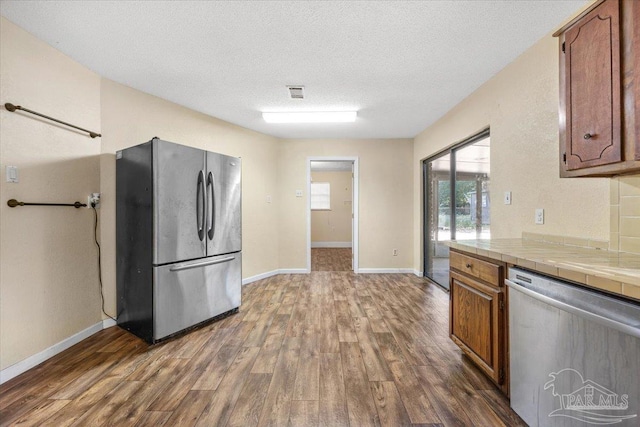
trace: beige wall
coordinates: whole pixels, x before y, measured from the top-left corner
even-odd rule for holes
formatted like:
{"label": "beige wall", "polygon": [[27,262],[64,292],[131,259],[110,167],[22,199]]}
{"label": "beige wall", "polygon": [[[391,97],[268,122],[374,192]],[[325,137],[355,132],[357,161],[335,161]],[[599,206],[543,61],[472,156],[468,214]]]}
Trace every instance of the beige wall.
{"label": "beige wall", "polygon": [[[12,198],[28,202],[85,202],[89,193],[100,191],[99,170],[100,140],[21,112],[11,113],[2,108],[0,112],[0,156],[2,167],[0,185],[0,370],[43,350],[100,321],[100,301],[97,271],[97,251],[93,241],[93,210],[65,207],[7,207],[6,201]],[[0,18],[0,100],[44,113],[95,131],[101,131],[100,108],[100,77],[24,31],[4,18]],[[20,183],[12,184],[4,182],[6,165],[18,166]]]}
{"label": "beige wall", "polygon": [[267,203],[267,196],[277,196],[277,139],[236,126],[104,79],[103,79],[1,17],[0,97],[3,101],[22,105],[102,133],[102,138],[92,139],[85,135],[24,114],[0,110],[0,153],[3,175],[5,165],[19,166],[20,184],[8,184],[0,180],[1,201],[0,206],[1,265],[0,278],[0,370],[45,350],[102,320],[97,269],[97,253],[93,238],[93,211],[86,209],[33,207],[9,208],[5,201],[11,198],[27,201],[58,202],[84,201],[90,192],[102,192],[102,203],[99,211],[105,305],[108,313],[115,314],[115,151],[159,136],[168,140],[240,157],[243,161],[243,278],[278,270],[278,233],[275,203]]}
{"label": "beige wall", "polygon": [[109,314],[115,313],[115,152],[120,149],[139,144],[157,136],[166,140],[242,158],[243,167],[242,176],[243,278],[278,269],[278,231],[276,225],[276,208],[273,203],[267,203],[267,195],[274,197],[277,191],[276,172],[278,139],[245,129],[105,79],[102,79],[102,122],[103,130],[101,163],[102,217],[101,235],[104,250],[103,265],[106,300]]}
{"label": "beige wall", "polygon": [[[412,139],[380,139],[362,140],[340,139],[304,139],[300,140],[282,140],[279,145],[278,168],[278,208],[280,239],[280,269],[306,269],[306,223],[306,203],[307,157],[312,156],[337,156],[358,157],[360,174],[359,185],[359,268],[411,268],[412,258],[412,185],[410,164],[412,156]],[[304,197],[298,198],[294,192],[299,189],[304,191]],[[399,256],[392,256],[393,247],[399,250]]]}
{"label": "beige wall", "polygon": [[[549,35],[542,39],[459,104],[442,118],[415,137],[413,162],[414,204],[414,264],[416,269],[422,269],[422,193],[421,160],[445,147],[462,140],[487,126],[491,128],[491,180],[490,189],[494,202],[491,207],[491,237],[519,237],[523,231],[609,240],[610,235],[609,220],[609,178],[560,179],[558,160],[558,41]],[[534,225],[534,212],[535,208],[545,208],[545,225]],[[512,205],[502,205],[502,196],[505,191],[512,191]]]}
{"label": "beige wall", "polygon": [[328,182],[330,185],[330,210],[320,210],[311,212],[311,239],[312,243],[325,242],[338,242],[351,244],[352,238],[352,173],[349,171],[337,171],[323,172],[317,171],[311,173],[312,182]]}

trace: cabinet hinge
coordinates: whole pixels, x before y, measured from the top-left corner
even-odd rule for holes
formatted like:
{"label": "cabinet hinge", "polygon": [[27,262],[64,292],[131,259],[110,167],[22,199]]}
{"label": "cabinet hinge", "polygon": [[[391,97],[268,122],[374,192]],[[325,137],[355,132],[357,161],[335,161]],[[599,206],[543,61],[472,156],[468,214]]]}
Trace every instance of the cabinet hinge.
{"label": "cabinet hinge", "polygon": [[500,310],[504,310],[504,302],[505,301],[501,300],[499,302],[499,308]]}
{"label": "cabinet hinge", "polygon": [[562,45],[562,52],[565,53],[565,42],[563,42]]}
{"label": "cabinet hinge", "polygon": [[567,160],[566,156],[566,152],[564,153],[563,154],[563,161],[566,165]]}
{"label": "cabinet hinge", "polygon": [[505,375],[504,369],[502,367],[499,371],[499,380],[500,382],[504,381]]}

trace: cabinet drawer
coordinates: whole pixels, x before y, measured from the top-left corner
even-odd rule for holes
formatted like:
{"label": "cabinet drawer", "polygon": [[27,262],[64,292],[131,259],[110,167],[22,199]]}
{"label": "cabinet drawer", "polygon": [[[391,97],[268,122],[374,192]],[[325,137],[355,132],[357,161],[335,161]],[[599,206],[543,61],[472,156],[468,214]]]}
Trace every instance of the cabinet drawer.
{"label": "cabinet drawer", "polygon": [[500,282],[500,266],[469,256],[456,252],[450,250],[450,267],[464,273],[487,282],[495,286],[499,287],[503,286]]}
{"label": "cabinet drawer", "polygon": [[197,261],[154,267],[153,297],[154,303],[154,340],[156,341],[234,309],[241,305],[241,262],[242,253],[237,253],[205,258]]}

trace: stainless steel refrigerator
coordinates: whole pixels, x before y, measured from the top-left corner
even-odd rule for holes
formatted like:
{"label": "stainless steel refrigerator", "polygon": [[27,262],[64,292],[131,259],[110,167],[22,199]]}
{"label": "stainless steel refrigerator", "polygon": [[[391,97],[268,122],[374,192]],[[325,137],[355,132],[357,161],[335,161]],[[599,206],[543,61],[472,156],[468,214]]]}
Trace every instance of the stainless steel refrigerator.
{"label": "stainless steel refrigerator", "polygon": [[116,152],[117,323],[151,344],[205,321],[237,310],[241,302],[241,159],[177,144],[154,138],[148,142]]}

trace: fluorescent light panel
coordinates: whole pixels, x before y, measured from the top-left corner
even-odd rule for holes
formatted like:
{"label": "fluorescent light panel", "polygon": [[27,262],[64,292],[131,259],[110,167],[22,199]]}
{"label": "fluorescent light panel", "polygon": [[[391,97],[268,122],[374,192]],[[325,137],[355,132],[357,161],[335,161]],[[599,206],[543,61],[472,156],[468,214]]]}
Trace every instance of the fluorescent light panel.
{"label": "fluorescent light panel", "polygon": [[348,111],[346,112],[263,112],[262,115],[265,122],[270,123],[329,123],[352,122],[356,121],[357,111]]}

